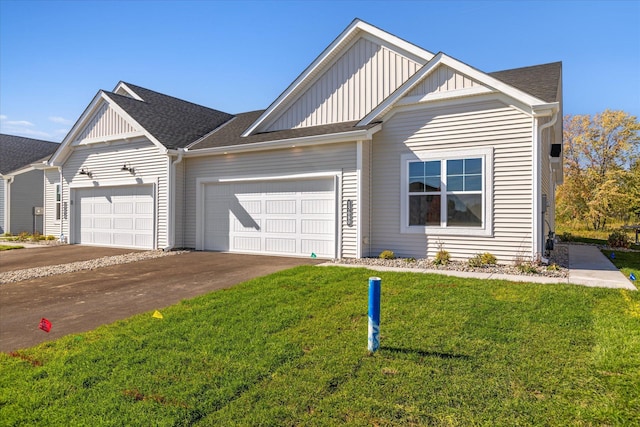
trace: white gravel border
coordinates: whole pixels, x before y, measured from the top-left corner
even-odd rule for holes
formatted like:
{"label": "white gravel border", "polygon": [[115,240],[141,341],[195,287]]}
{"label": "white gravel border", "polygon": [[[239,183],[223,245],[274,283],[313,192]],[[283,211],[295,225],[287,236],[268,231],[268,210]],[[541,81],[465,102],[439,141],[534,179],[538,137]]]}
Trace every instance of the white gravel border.
{"label": "white gravel border", "polygon": [[94,270],[100,268],[114,265],[130,263],[139,261],[167,256],[176,255],[188,252],[189,251],[171,251],[154,250],[150,251],[139,251],[113,256],[106,256],[99,258],[83,261],[74,262],[70,263],[16,270],[0,273],[0,284],[3,284],[62,274],[85,270]]}

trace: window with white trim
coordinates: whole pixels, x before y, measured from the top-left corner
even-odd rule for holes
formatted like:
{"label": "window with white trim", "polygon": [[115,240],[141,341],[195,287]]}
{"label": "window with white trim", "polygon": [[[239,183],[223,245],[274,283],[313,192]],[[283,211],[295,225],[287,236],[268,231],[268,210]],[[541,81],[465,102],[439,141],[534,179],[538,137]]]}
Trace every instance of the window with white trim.
{"label": "window with white trim", "polygon": [[491,184],[486,172],[492,170],[492,149],[473,149],[452,151],[422,152],[403,156],[402,173],[402,217],[403,232],[422,232],[438,234],[455,234],[486,235],[491,233],[490,224]]}
{"label": "window with white trim", "polygon": [[55,220],[58,221],[61,219],[61,184],[56,182],[55,187]]}

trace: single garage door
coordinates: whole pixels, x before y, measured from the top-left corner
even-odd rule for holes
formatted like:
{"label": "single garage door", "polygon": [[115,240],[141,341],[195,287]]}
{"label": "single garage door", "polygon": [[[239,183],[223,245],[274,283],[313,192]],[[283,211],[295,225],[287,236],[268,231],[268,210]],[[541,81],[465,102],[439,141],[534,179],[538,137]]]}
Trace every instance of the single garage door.
{"label": "single garage door", "polygon": [[268,181],[207,184],[204,188],[204,232],[203,247],[208,250],[310,257],[313,253],[318,257],[331,258],[335,257],[336,207],[334,180],[325,178],[293,181]]}
{"label": "single garage door", "polygon": [[154,235],[154,205],[153,186],[149,185],[126,186],[82,189],[75,190],[75,205],[76,233],[74,237],[75,243],[104,246],[127,247],[142,249],[153,249]]}

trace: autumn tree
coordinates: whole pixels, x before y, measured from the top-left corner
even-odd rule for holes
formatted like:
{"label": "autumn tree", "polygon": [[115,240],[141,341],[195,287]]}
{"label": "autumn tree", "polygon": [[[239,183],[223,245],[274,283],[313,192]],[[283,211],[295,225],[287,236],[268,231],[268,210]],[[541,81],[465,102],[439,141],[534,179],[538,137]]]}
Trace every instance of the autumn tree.
{"label": "autumn tree", "polygon": [[614,219],[628,220],[629,216],[640,211],[640,150],[639,122],[636,117],[621,111],[607,110],[594,116],[586,115],[565,116],[563,126],[564,168],[565,178],[557,193],[557,212],[560,219],[567,220],[575,219],[583,221],[596,230],[605,228],[608,221]]}

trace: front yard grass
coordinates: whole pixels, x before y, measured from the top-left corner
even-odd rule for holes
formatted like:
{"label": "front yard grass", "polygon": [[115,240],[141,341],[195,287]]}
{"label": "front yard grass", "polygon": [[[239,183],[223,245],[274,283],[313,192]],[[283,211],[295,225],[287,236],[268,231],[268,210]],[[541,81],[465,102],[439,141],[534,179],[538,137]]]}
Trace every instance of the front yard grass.
{"label": "front yard grass", "polygon": [[[640,278],[640,252],[636,252],[615,250],[602,250],[602,253],[611,260],[614,265],[628,278],[632,272],[638,278]],[[614,253],[614,259],[611,258],[611,253]],[[634,284],[640,284],[637,279]]]}
{"label": "front yard grass", "polygon": [[0,244],[0,251],[10,250],[17,249],[23,249],[24,247],[25,246],[17,245],[10,245]]}
{"label": "front yard grass", "polygon": [[[546,285],[465,279],[436,275],[385,272],[376,273],[363,269],[303,266],[255,280],[160,310],[165,318],[158,319],[147,313],[84,333],[9,354],[0,354],[0,418],[5,425],[353,425],[432,425],[455,426],[480,425],[640,425],[640,292],[562,285]],[[367,352],[367,279],[374,274],[382,277],[381,349],[372,355]]]}

